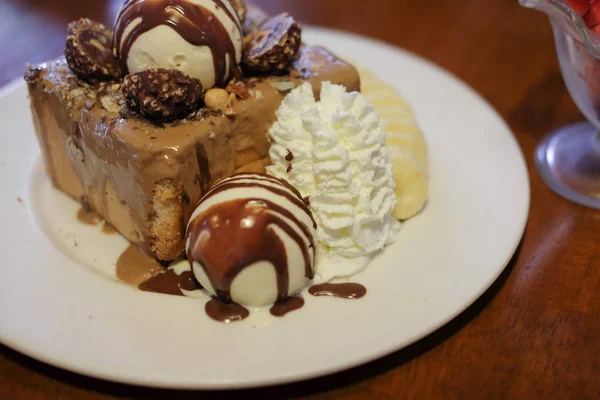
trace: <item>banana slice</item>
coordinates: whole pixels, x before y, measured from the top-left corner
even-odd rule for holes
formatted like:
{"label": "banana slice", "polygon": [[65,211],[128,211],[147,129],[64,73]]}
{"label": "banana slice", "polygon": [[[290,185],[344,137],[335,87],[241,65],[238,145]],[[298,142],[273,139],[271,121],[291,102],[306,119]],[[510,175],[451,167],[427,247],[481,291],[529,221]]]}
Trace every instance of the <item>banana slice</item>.
{"label": "banana slice", "polygon": [[415,158],[418,163],[420,168],[424,170],[427,175],[428,171],[428,162],[426,144],[413,134],[398,130],[398,131],[387,132],[387,142],[388,147],[395,146],[406,150]]}
{"label": "banana slice", "polygon": [[399,108],[397,106],[393,107],[381,107],[377,108],[380,118],[388,124],[393,123],[397,123],[406,124],[410,126],[417,127],[417,122],[415,116],[411,109],[406,108],[406,109]]}
{"label": "banana slice", "polygon": [[396,185],[397,203],[394,213],[395,218],[401,220],[405,220],[410,218],[417,214],[424,206],[427,200],[428,192],[428,179],[426,171],[422,168],[418,160],[409,151],[402,147],[394,146],[389,146],[389,150],[393,165],[393,172]]}
{"label": "banana slice", "polygon": [[368,96],[367,98],[371,97],[369,100],[370,104],[374,106],[376,109],[384,107],[388,107],[392,105],[405,110],[409,108],[409,104],[405,102],[402,98],[398,97],[397,94],[389,94],[384,92],[380,92],[375,96]]}
{"label": "banana slice", "polygon": [[384,130],[387,135],[387,141],[390,157],[393,163],[393,171],[396,184],[396,191],[398,203],[394,212],[395,219],[404,220],[417,214],[426,203],[428,194],[428,176],[429,166],[426,141],[419,127],[411,106],[392,86],[380,80],[370,71],[360,70],[362,92],[379,113],[381,120],[385,126]]}

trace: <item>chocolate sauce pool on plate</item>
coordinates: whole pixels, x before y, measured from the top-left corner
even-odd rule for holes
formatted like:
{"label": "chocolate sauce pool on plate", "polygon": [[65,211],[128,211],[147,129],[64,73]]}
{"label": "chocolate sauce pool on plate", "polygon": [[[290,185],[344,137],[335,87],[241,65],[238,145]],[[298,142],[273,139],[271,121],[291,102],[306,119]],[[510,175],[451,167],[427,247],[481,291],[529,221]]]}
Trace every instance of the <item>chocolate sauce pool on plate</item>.
{"label": "chocolate sauce pool on plate", "polygon": [[181,275],[177,275],[171,268],[165,272],[153,277],[139,285],[138,288],[143,291],[172,295],[183,296],[184,294],[181,290],[191,291],[199,289],[202,287],[196,281],[191,272],[192,271],[184,271]]}
{"label": "chocolate sauce pool on plate", "polygon": [[325,296],[349,299],[358,299],[364,297],[368,290],[362,285],[355,283],[326,283],[313,286],[309,289],[309,293],[314,296]]}
{"label": "chocolate sauce pool on plate", "polygon": [[169,270],[147,280],[139,285],[138,289],[142,291],[165,294],[180,296],[184,296],[179,287],[179,277],[173,270]]}
{"label": "chocolate sauce pool on plate", "polygon": [[242,306],[235,303],[226,303],[216,299],[212,299],[206,303],[205,310],[208,316],[214,320],[227,323],[241,321],[249,316],[249,311]]}

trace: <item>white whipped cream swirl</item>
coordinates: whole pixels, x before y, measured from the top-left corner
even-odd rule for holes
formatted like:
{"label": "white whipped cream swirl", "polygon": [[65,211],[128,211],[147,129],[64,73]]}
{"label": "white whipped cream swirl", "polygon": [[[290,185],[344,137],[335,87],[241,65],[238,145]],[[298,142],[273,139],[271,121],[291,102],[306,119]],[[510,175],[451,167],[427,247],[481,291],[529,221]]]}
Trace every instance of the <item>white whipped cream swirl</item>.
{"label": "white whipped cream swirl", "polygon": [[315,281],[322,282],[338,277],[348,277],[365,268],[374,255],[388,244],[393,243],[399,224],[392,215],[396,202],[395,185],[383,127],[375,110],[359,92],[347,93],[345,87],[325,82],[322,87],[320,102],[316,101],[310,84],[306,83],[293,91],[286,97],[277,113],[277,121],[269,132],[273,142],[270,153],[273,164],[267,169],[270,174],[287,180],[299,190],[303,196],[308,196],[313,213],[318,225],[317,238],[319,243]]}

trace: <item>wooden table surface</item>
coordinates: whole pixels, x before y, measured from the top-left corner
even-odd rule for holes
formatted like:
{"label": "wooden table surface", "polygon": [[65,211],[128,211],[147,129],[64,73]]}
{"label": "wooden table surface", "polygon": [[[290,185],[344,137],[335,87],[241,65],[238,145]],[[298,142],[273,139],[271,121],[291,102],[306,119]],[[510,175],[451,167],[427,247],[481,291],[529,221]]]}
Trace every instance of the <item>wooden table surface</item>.
{"label": "wooden table surface", "polygon": [[[564,87],[554,50],[550,27],[544,15],[518,7],[517,0],[380,0],[367,2],[358,0],[257,0],[258,4],[273,13],[287,10],[304,22],[347,30],[375,37],[422,55],[462,78],[491,102],[511,126],[527,158],[531,178],[532,198],[528,227],[519,251],[501,277],[486,294],[465,312],[445,327],[410,347],[370,364],[336,375],[298,384],[242,392],[210,394],[216,398],[246,395],[274,398],[301,397],[323,399],[335,398],[348,399],[370,398],[535,399],[600,399],[600,250],[600,212],[578,206],[558,197],[543,184],[532,166],[534,148],[549,130],[583,119]],[[63,49],[66,23],[83,15],[111,24],[122,0],[0,0],[0,13],[3,17],[0,26],[0,86],[22,75],[25,62],[39,62],[61,54]],[[206,394],[145,389],[110,383],[84,377],[48,366],[0,346],[0,399],[32,399],[195,398]]]}

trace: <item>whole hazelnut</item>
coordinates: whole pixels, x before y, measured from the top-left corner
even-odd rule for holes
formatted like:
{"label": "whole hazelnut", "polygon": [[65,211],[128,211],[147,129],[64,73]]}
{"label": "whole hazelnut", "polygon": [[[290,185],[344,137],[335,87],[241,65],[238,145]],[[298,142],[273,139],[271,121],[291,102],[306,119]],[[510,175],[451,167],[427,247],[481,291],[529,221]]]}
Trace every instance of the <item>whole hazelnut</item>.
{"label": "whole hazelnut", "polygon": [[210,108],[217,109],[221,108],[227,105],[229,101],[229,94],[226,90],[218,88],[214,88],[209,90],[205,93],[204,100],[206,106]]}

